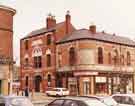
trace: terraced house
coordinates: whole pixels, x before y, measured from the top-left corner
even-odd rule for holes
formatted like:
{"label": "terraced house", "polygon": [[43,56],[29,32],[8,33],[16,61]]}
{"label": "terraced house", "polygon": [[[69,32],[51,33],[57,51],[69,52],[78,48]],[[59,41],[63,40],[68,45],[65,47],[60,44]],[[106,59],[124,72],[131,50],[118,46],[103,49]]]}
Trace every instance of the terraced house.
{"label": "terraced house", "polygon": [[40,92],[44,91],[49,87],[55,87],[56,77],[56,42],[58,41],[65,36],[75,30],[70,21],[71,21],[70,16],[68,11],[66,15],[65,14],[65,19],[63,22],[57,23],[56,22],[55,18],[50,13],[46,19],[46,24],[43,28],[33,31],[26,36],[25,38],[21,39],[20,56],[21,62],[20,60],[21,68],[21,88],[24,89],[27,85],[30,89],[30,90],[34,89],[36,92]]}
{"label": "terraced house", "polygon": [[109,34],[103,31],[101,32],[96,31],[96,25],[92,25],[87,29],[76,29],[71,23],[71,17],[68,11],[65,17],[65,21],[60,23],[56,23],[56,21],[53,16],[49,15],[46,20],[46,28],[38,29],[40,30],[33,31],[24,38],[21,41],[21,84],[22,89],[27,86],[31,89],[35,89],[36,92],[40,92],[44,91],[49,87],[65,87],[69,89],[71,95],[78,95],[101,94],[110,94],[118,92],[134,92],[134,75],[135,53],[134,55],[135,47],[135,42],[127,38],[113,34]]}

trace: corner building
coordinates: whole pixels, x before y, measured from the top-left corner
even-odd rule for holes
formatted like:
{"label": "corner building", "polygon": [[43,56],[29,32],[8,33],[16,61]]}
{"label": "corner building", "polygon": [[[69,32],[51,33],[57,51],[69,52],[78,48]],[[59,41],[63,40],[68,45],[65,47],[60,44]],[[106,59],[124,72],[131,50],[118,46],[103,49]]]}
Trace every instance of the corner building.
{"label": "corner building", "polygon": [[109,34],[104,32],[96,32],[96,25],[92,25],[87,29],[75,29],[71,22],[71,17],[68,11],[65,17],[65,21],[63,22],[57,23],[54,17],[50,14],[46,19],[46,26],[40,29],[30,32],[25,38],[21,39],[20,54],[21,74],[20,72],[21,78],[21,88],[29,87],[31,91],[33,88],[37,92],[43,92],[49,87],[65,87],[69,89],[71,95],[86,95],[95,94],[99,95],[106,94],[112,94],[118,92],[134,92],[134,77],[135,51],[135,42],[127,38],[119,36],[114,34]]}
{"label": "corner building", "polygon": [[0,5],[0,94],[4,95],[8,95],[11,89],[10,90],[11,86],[12,73],[13,65],[13,16],[14,16],[16,12],[15,10],[11,8],[6,6]]}
{"label": "corner building", "polygon": [[135,42],[127,38],[118,36],[114,34],[112,35],[104,32],[98,32],[96,31],[96,27],[95,25],[91,25],[88,29],[80,29],[75,31],[71,34],[61,40],[61,41],[57,42],[56,57],[57,69],[56,67],[57,77],[57,81],[60,82],[60,86],[69,88],[71,95],[89,95],[93,94],[100,95],[106,95],[115,93],[119,92],[124,93],[134,92],[134,58]]}

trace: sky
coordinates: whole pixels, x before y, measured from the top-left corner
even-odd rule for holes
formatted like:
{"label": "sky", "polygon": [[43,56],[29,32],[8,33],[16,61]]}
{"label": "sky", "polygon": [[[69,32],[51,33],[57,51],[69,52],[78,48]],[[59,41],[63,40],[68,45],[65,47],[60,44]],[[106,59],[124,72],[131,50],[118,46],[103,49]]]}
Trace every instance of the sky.
{"label": "sky", "polygon": [[30,32],[33,30],[35,30],[46,26],[46,18],[49,12],[56,16],[57,23],[58,22],[64,21],[65,15],[67,10],[69,10],[71,15],[71,21],[74,26],[78,29],[84,28],[88,28],[93,22],[97,27],[98,32],[99,31],[103,31],[104,30],[105,32],[113,34],[114,33],[117,35],[128,37],[135,40],[135,11],[134,13],[135,7],[135,0],[0,0],[0,5],[4,5],[9,6],[15,9],[16,9],[17,13],[14,17],[14,40],[13,44],[14,48],[14,59],[17,63],[19,66],[20,55],[19,57],[20,51],[20,39],[24,37]]}

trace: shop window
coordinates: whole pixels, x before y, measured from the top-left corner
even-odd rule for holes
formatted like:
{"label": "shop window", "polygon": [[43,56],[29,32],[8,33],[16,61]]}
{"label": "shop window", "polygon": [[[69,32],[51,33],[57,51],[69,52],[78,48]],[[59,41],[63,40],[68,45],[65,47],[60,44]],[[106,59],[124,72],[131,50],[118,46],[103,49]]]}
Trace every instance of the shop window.
{"label": "shop window", "polygon": [[48,34],[47,37],[47,45],[50,45],[51,43],[51,34]]}
{"label": "shop window", "polygon": [[47,54],[47,67],[50,67],[51,65],[51,55],[49,54]]}
{"label": "shop window", "polygon": [[72,48],[70,48],[69,53],[69,64],[72,65],[70,66],[75,65],[76,61],[76,57],[75,50],[72,46]]}
{"label": "shop window", "polygon": [[28,50],[29,46],[28,48],[28,40],[25,40],[25,50]]}
{"label": "shop window", "polygon": [[99,64],[103,64],[103,50],[100,46],[98,49],[98,62]]}
{"label": "shop window", "polygon": [[42,60],[41,56],[35,56],[34,59],[34,68],[41,68],[42,66]]}
{"label": "shop window", "polygon": [[108,53],[108,63],[111,64],[112,64],[112,62],[111,53]]}
{"label": "shop window", "polygon": [[130,52],[127,52],[127,65],[131,65],[131,61]]}

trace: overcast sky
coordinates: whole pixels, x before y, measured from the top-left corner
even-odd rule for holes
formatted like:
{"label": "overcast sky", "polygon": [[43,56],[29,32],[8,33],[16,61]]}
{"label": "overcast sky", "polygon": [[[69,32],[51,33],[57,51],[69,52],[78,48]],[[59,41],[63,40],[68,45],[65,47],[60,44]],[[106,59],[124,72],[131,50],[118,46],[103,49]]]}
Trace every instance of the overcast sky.
{"label": "overcast sky", "polygon": [[106,32],[111,33],[115,33],[121,36],[126,36],[130,38],[135,39],[135,0],[0,0],[0,4],[9,6],[17,10],[17,14],[14,17],[14,53],[15,59],[19,65],[19,50],[20,52],[19,46],[20,42],[19,44],[20,39],[27,35],[27,34],[33,30],[46,26],[46,22],[45,21],[47,14],[51,12],[53,14],[56,16],[57,22],[63,21],[67,10],[71,10],[70,11],[72,18],[72,22],[75,27],[79,29],[82,28],[88,28],[91,23],[93,23],[97,25],[97,30],[100,31],[104,30]]}

